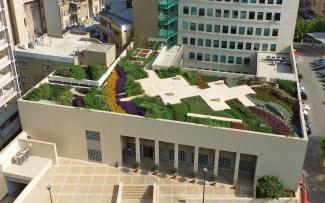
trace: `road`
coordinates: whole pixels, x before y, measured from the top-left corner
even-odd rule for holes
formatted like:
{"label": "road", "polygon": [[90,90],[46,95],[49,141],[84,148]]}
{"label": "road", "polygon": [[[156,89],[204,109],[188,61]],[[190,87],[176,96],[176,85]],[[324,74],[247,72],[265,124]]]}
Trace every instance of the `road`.
{"label": "road", "polygon": [[319,146],[319,137],[325,137],[325,83],[322,82],[320,77],[311,69],[310,62],[316,59],[320,58],[320,54],[325,52],[325,49],[315,48],[302,48],[297,50],[300,52],[300,56],[298,58],[298,68],[299,72],[303,74],[303,78],[301,83],[306,89],[308,96],[307,103],[311,106],[310,117],[310,121],[312,129],[312,134],[309,139],[306,156],[305,157],[304,168],[303,172],[308,193],[308,200],[312,203],[325,203],[325,170],[321,166],[321,162],[322,158],[321,153]]}

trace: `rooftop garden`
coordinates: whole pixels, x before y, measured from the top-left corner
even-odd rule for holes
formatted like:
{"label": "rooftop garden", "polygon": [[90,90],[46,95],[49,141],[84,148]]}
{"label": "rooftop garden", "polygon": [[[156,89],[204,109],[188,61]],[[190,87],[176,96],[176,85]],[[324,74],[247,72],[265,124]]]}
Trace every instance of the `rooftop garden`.
{"label": "rooftop garden", "polygon": [[87,79],[88,80],[99,80],[103,74],[107,71],[107,67],[103,66],[96,65],[92,65],[86,66],[84,67],[80,65],[66,64],[61,64],[54,73],[54,75],[59,76],[73,78],[79,80]]}
{"label": "rooftop garden", "polygon": [[[165,104],[160,96],[151,97],[146,94],[138,80],[149,77],[145,68],[155,53],[153,50],[148,58],[140,58],[132,54],[135,49],[133,49],[120,61],[115,69],[107,80],[105,85],[101,91],[95,88],[75,88],[50,84],[44,84],[34,89],[23,98],[31,101],[50,100],[62,105],[68,105],[78,107],[109,111],[121,113],[125,113],[158,119],[166,119],[205,125],[279,134],[289,136],[300,135],[299,108],[298,101],[296,97],[297,91],[295,82],[278,80],[278,86],[272,84],[264,83],[256,78],[249,79],[241,78],[237,79],[203,75],[196,71],[190,71],[186,72],[179,68],[173,67],[167,69],[155,71],[159,78],[168,78],[180,75],[192,86],[196,86],[202,89],[210,88],[208,83],[221,80],[229,87],[234,87],[242,85],[248,85],[257,93],[246,96],[255,106],[247,107],[237,99],[231,99],[225,102],[231,108],[220,111],[214,111],[201,96],[188,97],[181,99],[181,103],[173,104]],[[70,74],[82,75],[79,67],[69,66]],[[213,119],[209,117],[192,117],[189,113],[197,114],[219,118],[227,118],[226,121],[221,119]],[[134,60],[144,62],[142,63],[133,63]],[[240,120],[240,123],[231,120]]]}

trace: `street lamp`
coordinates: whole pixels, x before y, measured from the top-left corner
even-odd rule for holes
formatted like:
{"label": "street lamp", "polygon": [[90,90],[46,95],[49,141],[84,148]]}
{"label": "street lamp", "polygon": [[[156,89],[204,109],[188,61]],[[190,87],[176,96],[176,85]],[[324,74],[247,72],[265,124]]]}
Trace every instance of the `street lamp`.
{"label": "street lamp", "polygon": [[51,185],[49,184],[48,183],[47,190],[49,191],[50,199],[51,203],[52,203],[51,189]]}
{"label": "street lamp", "polygon": [[203,203],[205,202],[205,188],[206,174],[208,170],[206,167],[204,169],[203,167],[204,179],[203,192]]}

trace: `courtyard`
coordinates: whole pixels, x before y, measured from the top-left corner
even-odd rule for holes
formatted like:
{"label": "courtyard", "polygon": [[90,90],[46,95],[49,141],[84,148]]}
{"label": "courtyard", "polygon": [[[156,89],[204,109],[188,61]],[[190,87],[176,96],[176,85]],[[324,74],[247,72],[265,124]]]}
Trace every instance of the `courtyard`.
{"label": "courtyard", "polygon": [[[155,183],[157,184],[157,197],[159,202],[178,202],[188,197],[201,197],[203,192],[203,182],[200,180],[195,183],[191,183],[189,178],[179,177],[172,179],[169,175],[162,173],[158,175],[153,175],[147,171],[140,171],[136,174],[131,168],[117,168],[106,165],[83,161],[60,157],[58,165],[53,165],[41,179],[33,189],[23,203],[32,203],[36,202],[41,203],[49,202],[49,194],[46,186],[50,184],[52,188],[51,190],[52,194],[53,202],[57,203],[76,202],[74,203],[99,202],[108,202],[112,203],[116,202],[117,192],[118,186],[121,182],[125,185],[149,185]],[[232,185],[222,184],[217,183],[214,187],[207,183],[205,193],[207,198],[226,197],[252,197],[252,191],[243,189],[236,190],[232,188]]]}

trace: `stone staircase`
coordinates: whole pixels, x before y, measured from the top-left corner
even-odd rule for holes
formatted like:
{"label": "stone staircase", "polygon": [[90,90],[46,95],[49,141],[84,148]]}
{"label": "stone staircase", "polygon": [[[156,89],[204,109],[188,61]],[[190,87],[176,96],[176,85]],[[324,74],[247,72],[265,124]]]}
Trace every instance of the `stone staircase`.
{"label": "stone staircase", "polygon": [[[139,185],[129,186],[125,185],[122,189],[122,193],[121,196],[122,202],[126,202],[127,199],[128,200],[139,200],[137,201],[132,201],[133,202],[152,202],[153,196],[153,186],[151,185],[145,185],[141,186]],[[131,202],[131,201],[127,201],[127,202]],[[143,201],[144,200],[146,201]]]}

